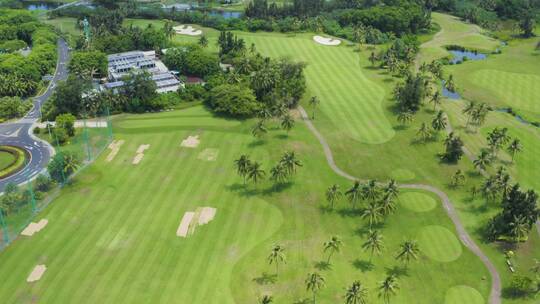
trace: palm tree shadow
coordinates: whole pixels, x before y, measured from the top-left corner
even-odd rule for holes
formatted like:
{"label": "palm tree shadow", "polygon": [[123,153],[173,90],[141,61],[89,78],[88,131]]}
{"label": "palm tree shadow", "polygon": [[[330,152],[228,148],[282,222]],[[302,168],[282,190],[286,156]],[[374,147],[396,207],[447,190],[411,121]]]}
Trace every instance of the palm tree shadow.
{"label": "palm tree shadow", "polygon": [[263,272],[260,277],[257,277],[253,279],[253,281],[260,285],[274,284],[277,280],[277,274],[269,274],[265,272]]}
{"label": "palm tree shadow", "polygon": [[355,217],[360,215],[362,211],[363,210],[356,208],[358,209],[347,208],[343,208],[339,210],[338,209],[338,214],[343,217]]}
{"label": "palm tree shadow", "polygon": [[248,144],[248,147],[252,148],[264,145],[265,143],[266,142],[262,139],[258,139],[258,140],[253,141]]}
{"label": "palm tree shadow", "polygon": [[374,265],[372,262],[364,260],[356,259],[351,264],[357,269],[363,272],[367,272],[370,271],[374,269]]}
{"label": "palm tree shadow", "polygon": [[406,267],[400,266],[393,266],[392,268],[386,267],[385,268],[387,275],[393,275],[399,278],[399,277],[406,276],[408,277],[409,275],[408,269]]}
{"label": "palm tree shadow", "polygon": [[332,268],[331,264],[326,261],[319,261],[314,263],[314,267],[320,271],[328,270],[332,269]]}
{"label": "palm tree shadow", "polygon": [[305,304],[312,303],[312,299],[308,298],[303,298],[305,299],[301,299],[294,302],[293,304]]}
{"label": "palm tree shadow", "polygon": [[325,214],[329,214],[334,212],[334,209],[330,208],[332,207],[328,205],[320,205],[319,208],[318,208],[321,213]]}
{"label": "palm tree shadow", "polygon": [[278,134],[273,137],[279,139],[284,140],[289,138],[288,134]]}
{"label": "palm tree shadow", "polygon": [[294,184],[292,181],[287,181],[289,182],[273,184],[272,186],[262,191],[263,194],[265,195],[269,195],[273,193],[280,192],[281,192],[289,188]]}

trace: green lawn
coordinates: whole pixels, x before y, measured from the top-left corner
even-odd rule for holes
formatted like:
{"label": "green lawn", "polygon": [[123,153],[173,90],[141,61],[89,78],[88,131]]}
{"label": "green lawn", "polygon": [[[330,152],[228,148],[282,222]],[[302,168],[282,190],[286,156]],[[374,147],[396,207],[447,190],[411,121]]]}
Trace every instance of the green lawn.
{"label": "green lawn", "polygon": [[13,154],[4,151],[0,151],[0,171],[10,166],[15,160],[15,158]]}
{"label": "green lawn", "polygon": [[75,18],[67,17],[59,17],[61,18],[49,19],[42,19],[43,23],[50,24],[56,27],[62,31],[71,35],[78,36],[82,34],[82,30],[77,27],[76,22],[77,21]]}
{"label": "green lawn", "polygon": [[[200,107],[157,114],[127,115],[116,118],[115,138],[126,140],[113,162],[105,162],[106,151],[95,164],[84,170],[40,216],[49,220],[48,227],[32,237],[21,237],[0,254],[0,276],[6,279],[0,287],[0,295],[6,303],[28,303],[39,299],[40,303],[147,303],[151,302],[214,303],[250,303],[263,293],[272,293],[278,303],[288,303],[308,297],[303,282],[307,273],[316,270],[315,265],[326,258],[321,244],[333,235],[339,235],[345,243],[343,250],[332,258],[332,268],[320,271],[327,280],[327,287],[319,294],[323,303],[341,299],[345,287],[358,278],[368,286],[371,300],[376,300],[376,285],[389,272],[398,271],[401,288],[392,303],[441,303],[453,287],[466,285],[487,299],[490,283],[489,276],[480,261],[459,243],[441,243],[432,237],[439,235],[449,240],[456,239],[454,228],[438,201],[430,211],[416,212],[400,205],[418,205],[417,200],[436,200],[430,196],[414,192],[400,197],[397,211],[380,228],[384,236],[385,248],[383,255],[374,257],[371,265],[368,253],[360,250],[368,224],[349,212],[350,208],[345,202],[339,202],[334,213],[323,209],[324,190],[329,184],[338,183],[346,187],[349,183],[331,173],[318,142],[300,121],[289,136],[273,127],[266,139],[260,142],[248,135],[252,121],[234,124],[212,116]],[[244,187],[233,166],[233,160],[242,153],[248,153],[252,159],[261,161],[267,171],[284,150],[295,150],[304,164],[290,184],[275,188],[268,182]],[[216,218],[205,226],[198,228],[193,236],[183,239],[174,235],[183,213],[199,206],[217,207]],[[404,271],[394,259],[399,243],[407,238],[417,238],[424,253]],[[274,267],[267,264],[266,256],[274,243],[284,244],[288,263],[282,266],[276,283],[263,283],[262,274],[274,275]],[[47,270],[40,281],[31,284],[24,281],[36,264],[46,264]],[[136,166],[130,163],[140,144],[151,144],[141,163]],[[199,135],[201,145],[192,149],[180,147],[180,142],[190,135]],[[199,160],[197,155],[206,149],[218,149],[218,160],[211,162]],[[190,120],[191,124],[169,125],[169,118],[190,119],[197,114],[202,120]],[[143,123],[137,128],[131,127],[135,120]],[[443,258],[432,258],[431,249]]]}

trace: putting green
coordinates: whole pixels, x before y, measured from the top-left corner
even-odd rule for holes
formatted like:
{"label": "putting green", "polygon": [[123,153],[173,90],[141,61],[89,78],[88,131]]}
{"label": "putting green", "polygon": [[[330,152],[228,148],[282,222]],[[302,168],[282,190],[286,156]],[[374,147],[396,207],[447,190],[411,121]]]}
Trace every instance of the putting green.
{"label": "putting green", "polygon": [[396,180],[399,181],[408,181],[413,179],[416,177],[415,173],[409,170],[403,169],[396,169],[391,172],[391,177]]}
{"label": "putting green", "polygon": [[[422,228],[418,236],[419,247],[422,252],[433,260],[441,262],[450,262],[459,258],[462,252],[462,247],[459,241],[451,231],[444,227],[435,225]],[[469,302],[461,302],[465,304]]]}
{"label": "putting green", "polygon": [[408,209],[418,212],[426,212],[434,209],[437,203],[434,198],[426,194],[418,192],[405,192],[400,197],[400,203]]}
{"label": "putting green", "polygon": [[450,288],[446,293],[445,300],[444,304],[460,304],[464,303],[471,304],[481,304],[485,303],[485,302],[481,294],[475,289],[471,287],[464,285],[460,285]]}

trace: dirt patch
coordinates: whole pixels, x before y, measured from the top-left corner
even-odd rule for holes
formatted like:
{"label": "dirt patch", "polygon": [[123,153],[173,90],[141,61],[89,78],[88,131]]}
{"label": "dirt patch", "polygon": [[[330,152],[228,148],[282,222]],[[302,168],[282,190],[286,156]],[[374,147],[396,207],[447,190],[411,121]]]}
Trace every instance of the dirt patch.
{"label": "dirt patch", "polygon": [[217,209],[210,207],[198,207],[195,212],[187,211],[183,216],[180,224],[177,230],[176,235],[180,237],[187,237],[195,233],[195,230],[197,226],[205,225],[214,219]]}
{"label": "dirt patch", "polygon": [[206,161],[214,161],[217,159],[219,151],[218,149],[208,148],[206,149],[205,149],[198,155],[198,159]]}
{"label": "dirt patch", "polygon": [[36,233],[43,229],[48,223],[48,220],[46,219],[42,219],[37,223],[31,222],[21,233],[21,235],[26,236],[32,236]]}
{"label": "dirt patch", "polygon": [[132,164],[136,165],[140,163],[142,160],[144,156],[144,152],[148,149],[149,149],[150,145],[148,144],[144,144],[146,145],[140,145],[137,150],[136,153],[136,154],[132,162]]}
{"label": "dirt patch", "polygon": [[200,143],[199,136],[197,135],[193,136],[188,136],[188,138],[183,140],[181,143],[181,147],[196,148],[199,144]]}
{"label": "dirt patch", "polygon": [[111,151],[108,155],[106,159],[107,162],[111,162],[115,157],[119,151],[121,146],[126,142],[123,140],[114,140],[113,143],[112,141],[108,147]]}
{"label": "dirt patch", "polygon": [[32,283],[30,282],[34,282],[40,280],[42,276],[46,270],[47,269],[45,265],[37,265],[30,274],[27,278],[27,282]]}

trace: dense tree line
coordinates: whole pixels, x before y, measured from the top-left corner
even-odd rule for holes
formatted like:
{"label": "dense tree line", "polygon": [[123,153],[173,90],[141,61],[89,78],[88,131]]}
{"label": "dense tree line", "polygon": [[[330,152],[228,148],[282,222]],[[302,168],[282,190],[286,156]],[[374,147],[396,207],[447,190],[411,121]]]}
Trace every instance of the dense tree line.
{"label": "dense tree line", "polygon": [[0,10],[0,45],[8,45],[31,46],[31,51],[26,57],[18,52],[0,53],[0,96],[18,96],[25,97],[34,94],[38,88],[41,81],[42,76],[53,72],[57,60],[56,42],[57,36],[50,27],[38,22],[38,20],[29,13],[24,11],[10,10]]}

